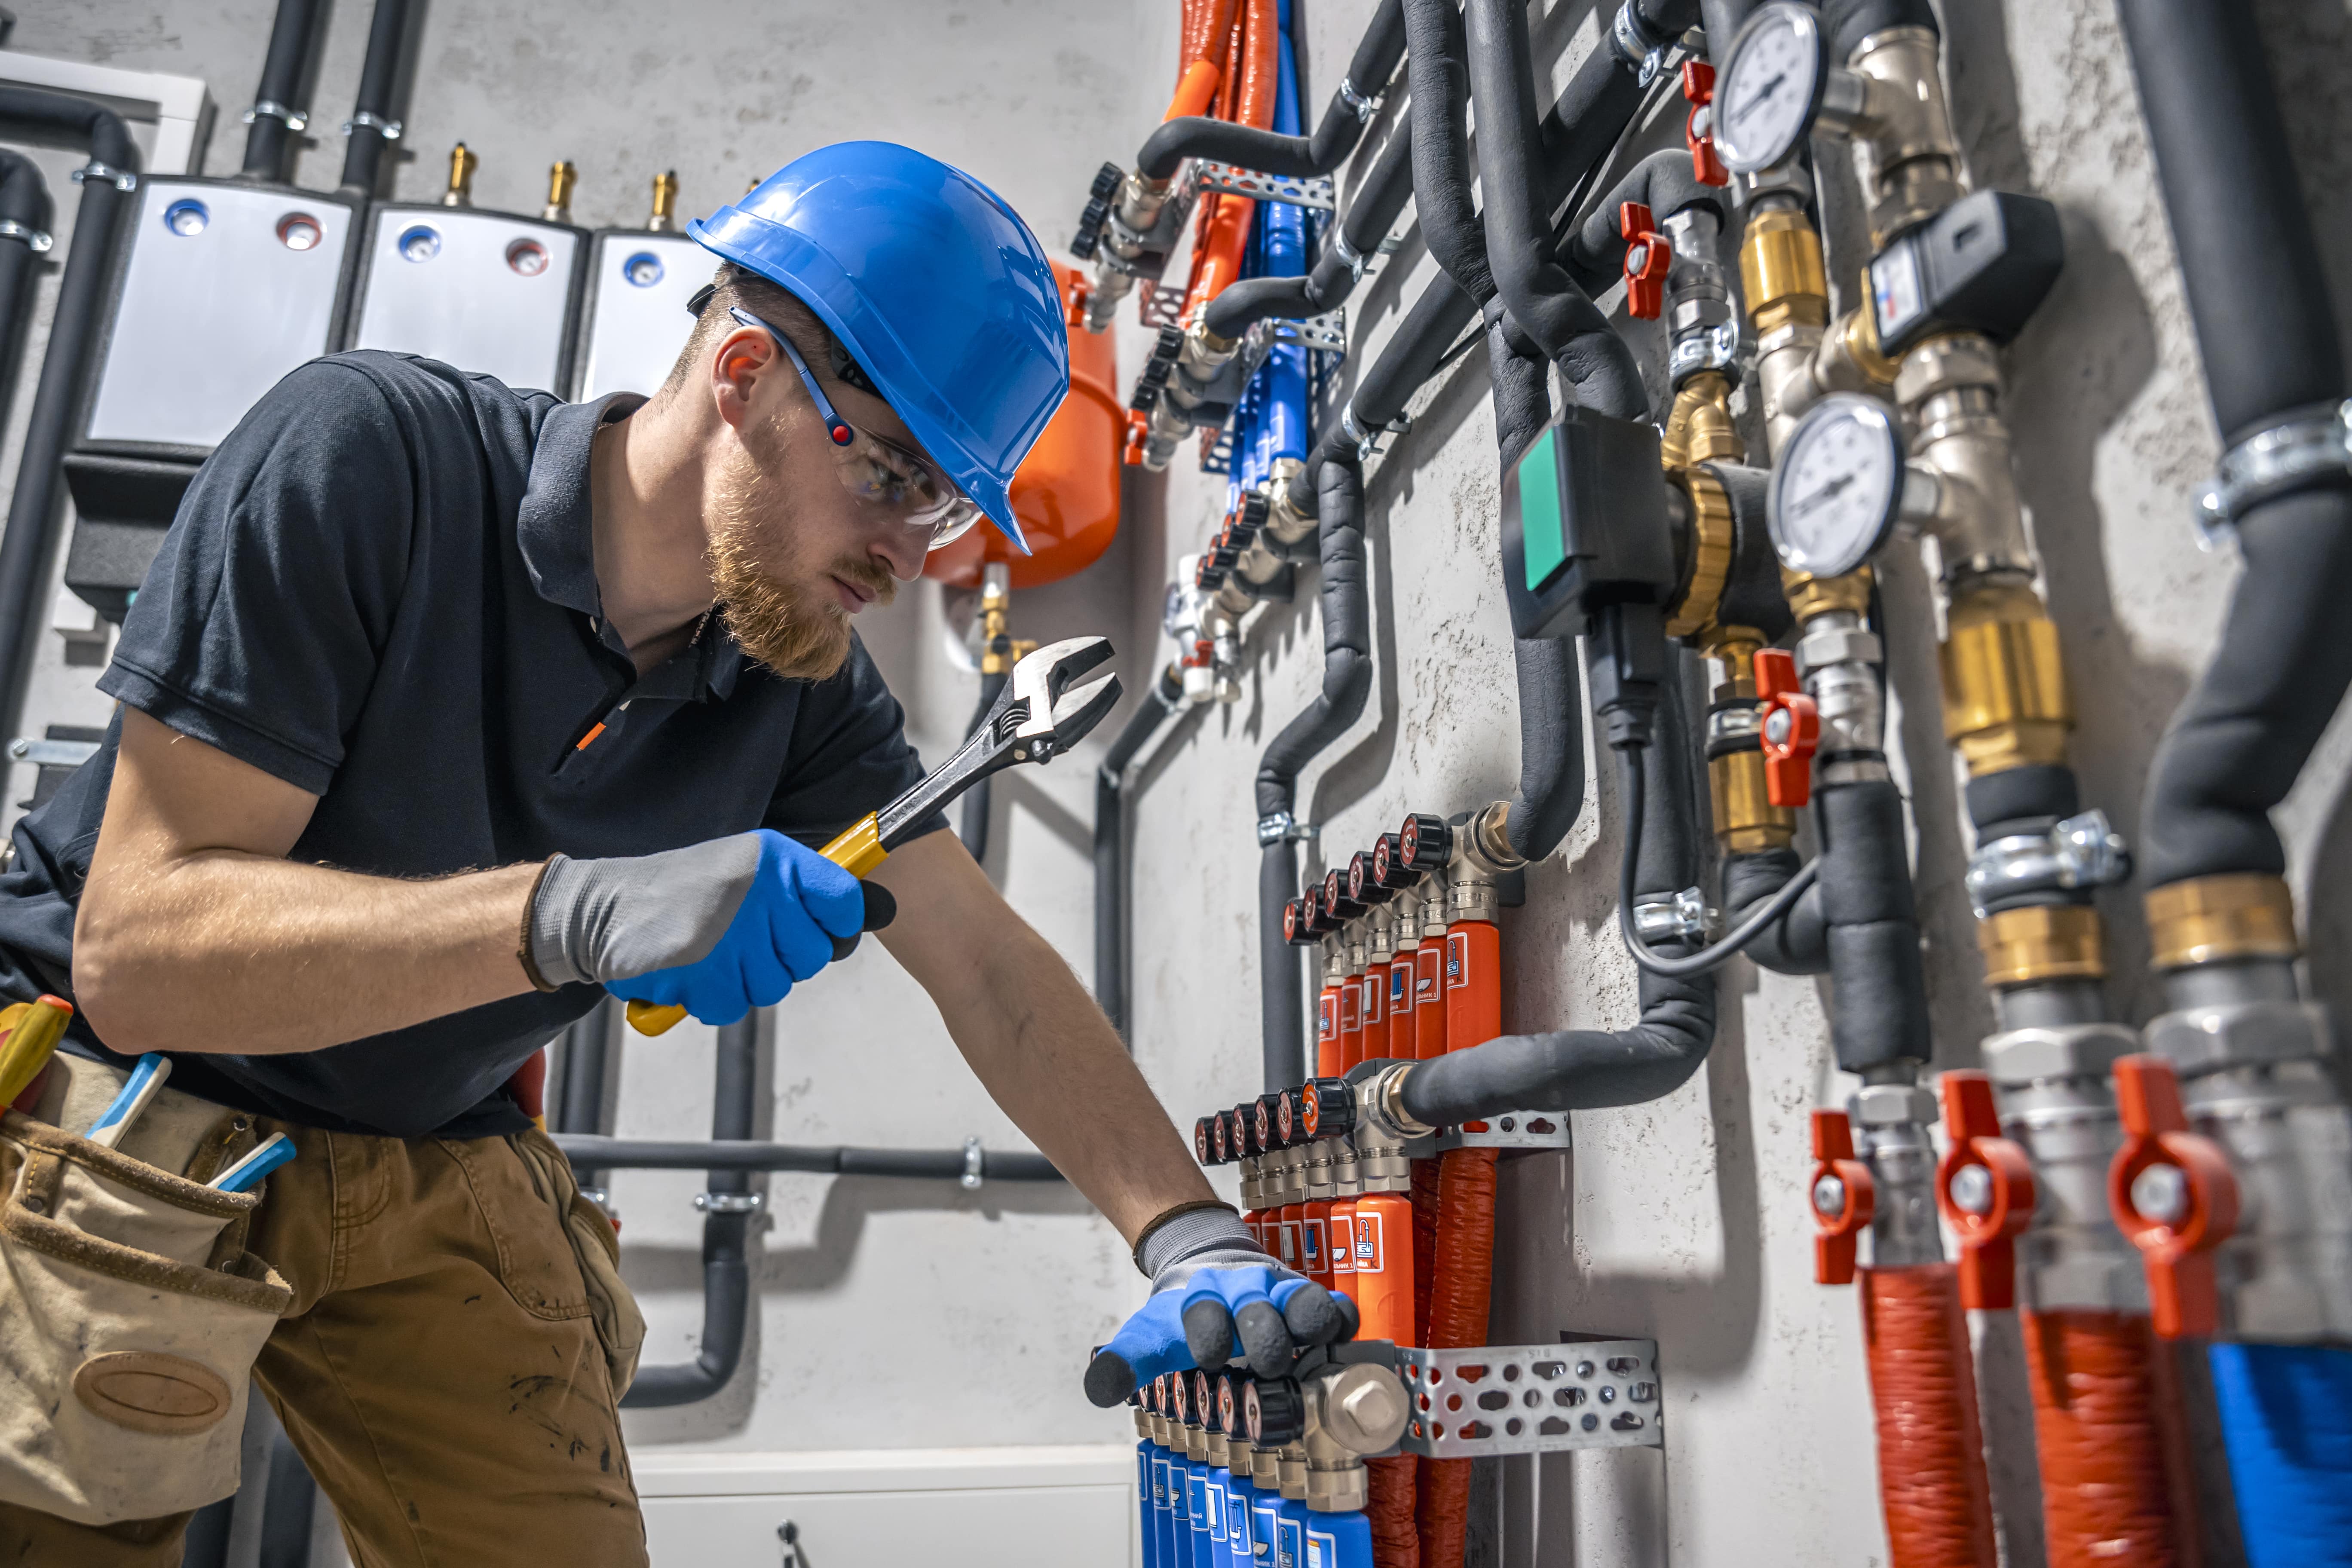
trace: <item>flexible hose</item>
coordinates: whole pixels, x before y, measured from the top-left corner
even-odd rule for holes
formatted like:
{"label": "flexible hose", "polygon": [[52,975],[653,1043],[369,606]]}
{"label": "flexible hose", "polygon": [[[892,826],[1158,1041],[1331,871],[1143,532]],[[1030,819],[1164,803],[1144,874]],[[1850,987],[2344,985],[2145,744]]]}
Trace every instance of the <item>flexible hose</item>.
{"label": "flexible hose", "polygon": [[2209,1357],[2247,1557],[2252,1568],[2342,1568],[2352,1563],[2352,1352],[2336,1346],[2226,1343],[2210,1346]]}
{"label": "flexible hose", "polygon": [[[1492,1276],[1496,1151],[1464,1148],[1448,1151],[1439,1157],[1439,1210],[1427,1343],[1437,1349],[1475,1347],[1486,1342]],[[1417,1506],[1421,1562],[1438,1568],[1463,1562],[1471,1476],[1470,1459],[1420,1459]],[[1475,1406],[1464,1394],[1444,1395],[1431,1416],[1433,1429],[1476,1419]]]}
{"label": "flexible hose", "polygon": [[1367,1459],[1369,1498],[1366,1513],[1370,1531],[1375,1568],[1419,1568],[1421,1558],[1416,1516],[1418,1460],[1412,1454]]}
{"label": "flexible hose", "polygon": [[2020,1314],[2033,1404],[2048,1568],[2108,1568],[2122,1562],[2147,1568],[2181,1568],[2183,1544],[2195,1539],[2194,1521],[2184,1517],[2186,1499],[2177,1505],[2168,1481],[2164,1406],[2152,1371],[2158,1350],[2145,1315],[2078,1310]]}
{"label": "flexible hose", "polygon": [[1882,1501],[1890,1545],[1891,1568],[1998,1568],[1971,1352],[1954,1265],[1927,1264],[1900,1268],[1863,1269],[1858,1277],[1874,1408]]}
{"label": "flexible hose", "polygon": [[372,20],[341,181],[343,191],[372,196],[375,192],[383,153],[394,116],[394,97],[408,23],[408,0],[376,0]]}

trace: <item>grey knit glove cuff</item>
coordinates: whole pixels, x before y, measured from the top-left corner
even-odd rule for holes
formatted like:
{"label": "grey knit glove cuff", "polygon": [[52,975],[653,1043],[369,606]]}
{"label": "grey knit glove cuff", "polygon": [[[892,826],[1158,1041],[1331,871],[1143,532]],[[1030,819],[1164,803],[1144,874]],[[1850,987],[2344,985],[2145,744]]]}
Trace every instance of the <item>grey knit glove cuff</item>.
{"label": "grey knit glove cuff", "polygon": [[741,906],[760,867],[761,841],[758,833],[746,833],[647,856],[593,859],[551,857],[537,886],[527,922],[528,949],[532,966],[550,986],[625,979],[703,959],[716,947]]}

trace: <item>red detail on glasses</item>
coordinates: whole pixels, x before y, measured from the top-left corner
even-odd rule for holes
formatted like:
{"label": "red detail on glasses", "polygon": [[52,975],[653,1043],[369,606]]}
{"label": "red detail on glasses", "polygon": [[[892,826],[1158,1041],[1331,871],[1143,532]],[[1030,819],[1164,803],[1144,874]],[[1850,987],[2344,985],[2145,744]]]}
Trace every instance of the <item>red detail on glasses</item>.
{"label": "red detail on glasses", "polygon": [[832,426],[829,433],[832,440],[838,446],[848,446],[854,438],[854,433],[849,426],[842,423],[836,423]]}

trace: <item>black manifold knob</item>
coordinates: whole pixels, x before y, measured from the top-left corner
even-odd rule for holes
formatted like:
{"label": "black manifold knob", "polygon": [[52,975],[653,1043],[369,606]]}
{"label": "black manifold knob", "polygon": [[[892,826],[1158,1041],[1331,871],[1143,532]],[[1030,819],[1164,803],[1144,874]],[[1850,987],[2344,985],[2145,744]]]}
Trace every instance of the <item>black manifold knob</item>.
{"label": "black manifold knob", "polygon": [[1279,1134],[1280,1119],[1278,1114],[1279,1094],[1266,1094],[1259,1097],[1252,1105],[1253,1121],[1252,1134],[1255,1144],[1260,1152],[1269,1152],[1285,1145],[1285,1141]]}
{"label": "black manifold knob", "polygon": [[1262,492],[1254,490],[1244,495],[1235,514],[1234,526],[1244,538],[1253,536],[1264,527],[1268,514],[1269,505],[1267,497]]}
{"label": "black manifold knob", "polygon": [[1244,1427],[1251,1445],[1257,1447],[1273,1449],[1303,1440],[1306,1420],[1304,1399],[1297,1383],[1288,1379],[1254,1379],[1241,1390]]}
{"label": "black manifold knob", "polygon": [[1092,182],[1089,192],[1090,199],[1108,201],[1117,191],[1124,176],[1124,171],[1116,163],[1106,162],[1098,170]]}
{"label": "black manifold knob", "polygon": [[1076,233],[1069,246],[1070,252],[1080,260],[1091,260],[1097,253],[1102,226],[1109,216],[1109,204],[1102,198],[1090,199],[1084,209]]}
{"label": "black manifold knob", "polygon": [[1215,1426],[1230,1441],[1248,1442],[1244,1390],[1253,1379],[1250,1373],[1227,1371],[1218,1374],[1215,1379]]}
{"label": "black manifold knob", "polygon": [[1384,904],[1393,897],[1395,889],[1381,882],[1375,875],[1374,853],[1360,851],[1351,856],[1346,871],[1349,898],[1369,907]]}
{"label": "black manifold knob", "polygon": [[1193,1143],[1197,1162],[1204,1167],[1220,1163],[1213,1146],[1211,1130],[1211,1118],[1203,1117],[1196,1120],[1193,1134]]}
{"label": "black manifold knob", "polygon": [[1406,866],[1416,872],[1427,872],[1442,869],[1451,857],[1452,830],[1443,818],[1428,814],[1416,813],[1407,817],[1398,833],[1399,851]]}
{"label": "black manifold knob", "polygon": [[1298,1136],[1307,1142],[1345,1135],[1353,1130],[1355,1103],[1351,1086],[1342,1078],[1312,1079],[1297,1090],[1299,1109],[1296,1121]]}
{"label": "black manifold knob", "polygon": [[1343,922],[1358,918],[1365,912],[1367,906],[1347,895],[1347,874],[1343,869],[1334,868],[1326,875],[1322,891],[1322,904],[1337,920]]}
{"label": "black manifold knob", "polygon": [[1308,888],[1303,894],[1300,902],[1305,908],[1305,917],[1307,930],[1317,938],[1338,931],[1344,921],[1325,900],[1323,884],[1318,881]]}
{"label": "black manifold knob", "polygon": [[1285,904],[1284,931],[1286,941],[1294,945],[1313,946],[1326,929],[1318,926],[1319,893],[1310,889],[1307,895]]}
{"label": "black manifold knob", "polygon": [[1213,554],[1203,553],[1199,559],[1195,575],[1196,586],[1205,592],[1213,592],[1223,585],[1227,574],[1226,569],[1217,563]]}
{"label": "black manifold knob", "polygon": [[1216,1163],[1221,1164],[1230,1163],[1236,1155],[1230,1143],[1230,1131],[1226,1113],[1220,1110],[1208,1119],[1210,1123],[1210,1142]]}
{"label": "black manifold knob", "polygon": [[1253,1134],[1254,1104],[1245,1103],[1223,1115],[1230,1129],[1228,1142],[1234,1156],[1236,1160],[1262,1153],[1263,1150],[1255,1144]]}
{"label": "black manifold knob", "polygon": [[1412,886],[1422,873],[1406,862],[1402,850],[1401,835],[1394,833],[1383,834],[1376,843],[1370,857],[1370,879],[1378,886],[1393,893]]}

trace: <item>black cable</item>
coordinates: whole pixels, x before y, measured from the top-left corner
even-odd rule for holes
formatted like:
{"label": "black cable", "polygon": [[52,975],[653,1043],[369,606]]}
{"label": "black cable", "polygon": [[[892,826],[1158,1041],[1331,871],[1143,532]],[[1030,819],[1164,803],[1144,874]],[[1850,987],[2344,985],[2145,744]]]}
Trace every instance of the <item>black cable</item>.
{"label": "black cable", "polygon": [[1645,777],[1644,748],[1631,746],[1621,751],[1627,804],[1626,850],[1621,866],[1619,922],[1623,943],[1639,967],[1664,977],[1680,978],[1706,973],[1727,963],[1776,921],[1787,914],[1820,874],[1819,858],[1806,861],[1778,893],[1721,940],[1699,952],[1677,958],[1663,957],[1645,946],[1634,924],[1637,850],[1643,826]]}

